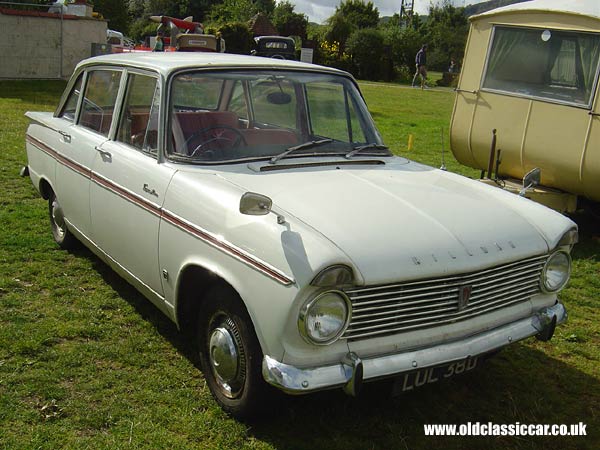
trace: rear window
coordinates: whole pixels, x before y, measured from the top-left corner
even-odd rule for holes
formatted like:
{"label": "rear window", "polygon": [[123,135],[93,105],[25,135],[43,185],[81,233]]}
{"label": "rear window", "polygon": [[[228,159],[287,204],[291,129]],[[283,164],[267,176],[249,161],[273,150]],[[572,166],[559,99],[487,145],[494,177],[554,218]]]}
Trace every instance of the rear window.
{"label": "rear window", "polygon": [[489,54],[482,89],[500,91],[527,97],[532,97],[590,107],[598,76],[600,57],[600,34],[542,29],[533,29],[498,26],[494,28],[493,41]]}

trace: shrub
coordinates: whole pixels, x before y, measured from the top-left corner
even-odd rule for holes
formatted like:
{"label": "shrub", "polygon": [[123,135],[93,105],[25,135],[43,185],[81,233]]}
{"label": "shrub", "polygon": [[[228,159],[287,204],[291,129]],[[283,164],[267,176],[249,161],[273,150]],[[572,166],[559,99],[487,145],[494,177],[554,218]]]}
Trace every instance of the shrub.
{"label": "shrub", "polygon": [[424,41],[424,39],[419,32],[411,28],[385,27],[383,32],[385,45],[389,45],[391,48],[392,58],[396,66],[408,66],[412,72],[415,62],[415,55],[420,48]]}
{"label": "shrub", "polygon": [[353,68],[353,74],[360,79],[377,80],[382,78],[384,49],[383,51],[384,39],[382,33],[375,29],[359,29],[350,36],[347,42],[347,52],[351,57]]}
{"label": "shrub", "polygon": [[227,53],[246,54],[250,54],[254,44],[253,35],[247,24],[240,22],[231,22],[216,26],[216,32],[220,34],[223,39],[225,39]]}
{"label": "shrub", "polygon": [[406,84],[411,84],[414,76],[415,70],[414,66],[398,65],[400,66],[395,66],[395,81]]}

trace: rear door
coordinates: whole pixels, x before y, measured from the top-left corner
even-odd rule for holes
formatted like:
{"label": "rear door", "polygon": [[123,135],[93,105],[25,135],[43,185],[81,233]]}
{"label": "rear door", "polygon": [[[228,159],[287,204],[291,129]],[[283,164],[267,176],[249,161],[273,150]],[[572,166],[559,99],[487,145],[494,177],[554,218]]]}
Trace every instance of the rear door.
{"label": "rear door", "polygon": [[[79,100],[79,89],[74,89],[62,112],[62,120],[69,124],[61,129],[60,148],[61,157],[56,172],[56,193],[69,223],[86,236],[90,237],[90,216],[89,189],[92,166],[100,145],[107,140],[112,122],[113,112],[120,86],[122,72],[114,69],[99,69],[91,68],[82,80],[84,87],[84,96]],[[80,103],[78,119],[76,115],[75,104]]]}

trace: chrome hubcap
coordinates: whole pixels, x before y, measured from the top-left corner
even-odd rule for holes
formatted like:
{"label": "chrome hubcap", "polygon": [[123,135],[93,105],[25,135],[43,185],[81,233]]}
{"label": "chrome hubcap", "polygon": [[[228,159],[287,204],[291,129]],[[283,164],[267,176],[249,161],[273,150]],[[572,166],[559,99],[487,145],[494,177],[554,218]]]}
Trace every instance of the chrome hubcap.
{"label": "chrome hubcap", "polygon": [[245,355],[238,328],[233,321],[228,317],[223,317],[218,320],[213,321],[214,327],[212,327],[209,335],[208,350],[211,368],[221,392],[228,398],[234,398],[238,396],[242,389],[246,374]]}

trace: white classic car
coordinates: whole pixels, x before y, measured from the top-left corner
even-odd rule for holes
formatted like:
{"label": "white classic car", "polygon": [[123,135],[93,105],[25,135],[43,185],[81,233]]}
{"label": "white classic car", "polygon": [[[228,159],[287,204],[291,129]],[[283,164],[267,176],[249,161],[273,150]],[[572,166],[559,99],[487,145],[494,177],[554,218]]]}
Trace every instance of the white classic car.
{"label": "white classic car", "polygon": [[48,204],[53,238],[64,249],[81,241],[144,294],[183,330],[197,340],[204,375],[217,402],[228,412],[241,418],[268,404],[269,384],[293,395],[337,387],[355,395],[363,382],[395,376],[397,389],[402,392],[474,368],[484,355],[531,336],[550,340],[556,325],[566,319],[566,310],[556,297],[570,276],[570,251],[578,236],[574,222],[538,204],[466,178],[392,155],[382,141],[353,78],[343,71],[296,62],[217,54],[139,54],[92,57],[77,66],[55,113],[31,112],[26,138],[28,165],[24,170]]}

